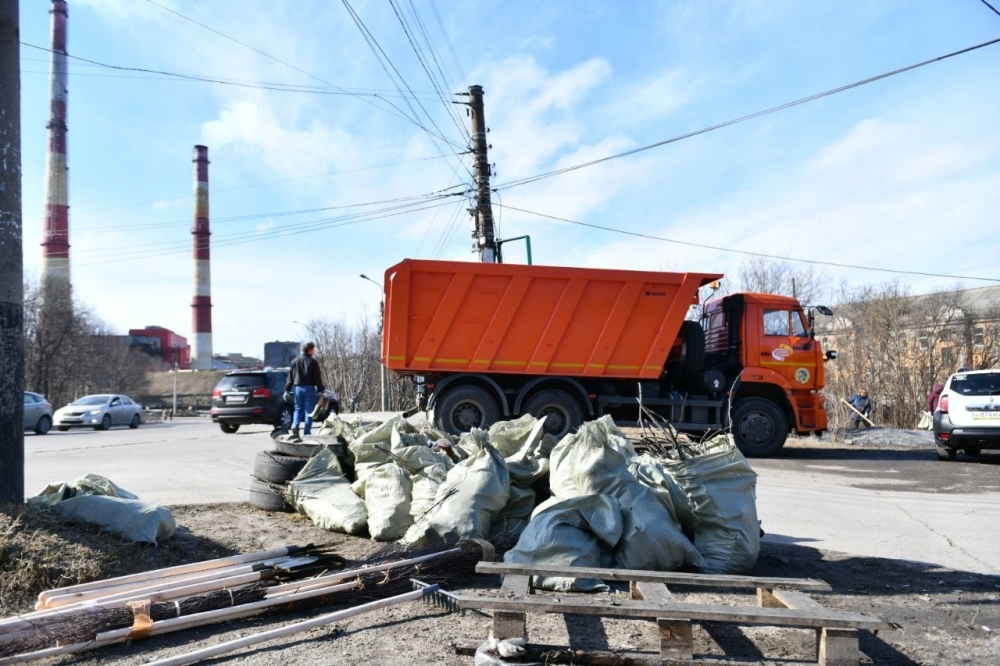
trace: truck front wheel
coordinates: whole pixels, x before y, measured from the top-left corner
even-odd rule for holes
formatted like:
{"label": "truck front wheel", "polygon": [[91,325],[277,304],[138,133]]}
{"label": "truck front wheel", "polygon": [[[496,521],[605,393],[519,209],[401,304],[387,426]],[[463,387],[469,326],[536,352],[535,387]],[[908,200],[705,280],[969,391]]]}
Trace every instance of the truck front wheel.
{"label": "truck front wheel", "polygon": [[784,444],[788,433],[788,422],[786,416],[779,407],[769,400],[757,397],[741,399],[734,407],[732,418],[732,430],[737,447],[746,457],[769,456],[780,450]]}
{"label": "truck front wheel", "polygon": [[497,401],[488,391],[477,386],[466,385],[451,388],[436,403],[434,408],[436,421],[439,427],[448,433],[458,435],[476,428],[486,429],[500,417]]}

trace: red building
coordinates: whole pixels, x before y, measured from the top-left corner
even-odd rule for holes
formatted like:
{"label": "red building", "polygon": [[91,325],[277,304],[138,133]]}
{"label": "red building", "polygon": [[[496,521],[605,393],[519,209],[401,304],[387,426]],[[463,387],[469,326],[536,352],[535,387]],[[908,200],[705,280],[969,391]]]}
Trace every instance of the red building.
{"label": "red building", "polygon": [[168,366],[172,367],[175,360],[175,356],[180,369],[191,369],[191,350],[186,338],[160,326],[148,326],[141,329],[130,329],[128,333],[130,344],[160,359]]}

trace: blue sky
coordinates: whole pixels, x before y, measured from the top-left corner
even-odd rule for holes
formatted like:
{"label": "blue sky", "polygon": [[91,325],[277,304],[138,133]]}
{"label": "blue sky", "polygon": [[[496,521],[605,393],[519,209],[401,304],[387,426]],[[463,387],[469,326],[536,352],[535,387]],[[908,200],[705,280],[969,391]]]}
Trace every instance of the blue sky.
{"label": "blue sky", "polygon": [[[394,6],[419,15],[454,93],[482,84],[501,203],[539,213],[686,241],[795,258],[1000,279],[1000,122],[1000,44],[827,98],[629,157],[514,188],[504,183],[645,145],[999,37],[1000,17],[976,0],[590,2],[398,0]],[[313,0],[245,0],[239,3],[156,0],[161,4],[287,63],[288,67],[143,0],[69,0],[69,54],[103,63],[245,82],[311,87],[311,92],[275,91],[112,70],[71,60],[69,81],[70,255],[75,294],[119,331],[154,323],[190,336],[192,179],[191,147],[204,142],[210,156],[214,351],[261,355],[265,340],[301,338],[300,321],[376,314],[379,293],[358,274],[379,278],[386,268],[406,257],[473,260],[464,198],[428,199],[405,214],[347,224],[330,218],[365,209],[333,208],[413,197],[470,184],[469,158],[452,155],[466,144],[464,107],[455,119],[435,93],[388,1],[350,3],[449,142],[439,141],[386,105],[406,106],[342,3]],[[535,263],[737,273],[741,255],[618,235],[497,207],[501,237],[531,234]],[[36,278],[40,266],[48,96],[48,52],[21,46],[25,271]],[[48,1],[21,0],[21,40],[48,47]],[[830,284],[885,281],[893,275],[824,267]],[[956,280],[899,275],[898,279],[916,293],[953,286]],[[332,95],[328,84],[381,97]],[[509,245],[506,260],[524,261],[523,245]]]}

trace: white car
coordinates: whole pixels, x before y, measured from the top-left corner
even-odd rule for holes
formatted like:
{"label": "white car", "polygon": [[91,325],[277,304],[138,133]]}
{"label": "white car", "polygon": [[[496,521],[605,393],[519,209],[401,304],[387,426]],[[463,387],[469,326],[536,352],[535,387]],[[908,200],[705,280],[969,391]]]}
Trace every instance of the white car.
{"label": "white car", "polygon": [[56,428],[61,431],[66,431],[73,427],[92,427],[96,430],[107,430],[114,425],[126,425],[131,428],[138,428],[141,422],[141,406],[126,396],[117,394],[100,394],[85,396],[56,411],[53,417]]}
{"label": "white car", "polygon": [[983,449],[1000,449],[1000,369],[961,372],[951,375],[948,379],[941,394],[938,406],[933,416],[933,429],[938,457],[942,460],[955,460],[957,451],[961,448],[968,455],[978,456]]}

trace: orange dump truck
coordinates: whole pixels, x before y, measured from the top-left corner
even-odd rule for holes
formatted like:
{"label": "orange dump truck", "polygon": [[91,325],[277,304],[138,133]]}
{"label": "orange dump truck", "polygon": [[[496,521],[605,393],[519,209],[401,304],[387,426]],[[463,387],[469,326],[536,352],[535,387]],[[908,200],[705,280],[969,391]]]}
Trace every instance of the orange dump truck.
{"label": "orange dump truck", "polygon": [[824,385],[823,362],[837,354],[823,352],[812,334],[812,313],[790,297],[761,294],[735,294],[713,300],[696,310],[699,288],[723,277],[718,274],[653,272],[415,260],[405,260],[385,271],[383,362],[393,373],[414,377],[425,408],[433,409],[438,426],[455,434],[527,413],[546,417],[546,429],[559,436],[602,414],[635,421],[639,402],[667,418],[679,431],[712,432],[732,427],[738,446],[748,455],[765,455],[780,450],[789,432],[822,432],[828,423],[819,391]]}

